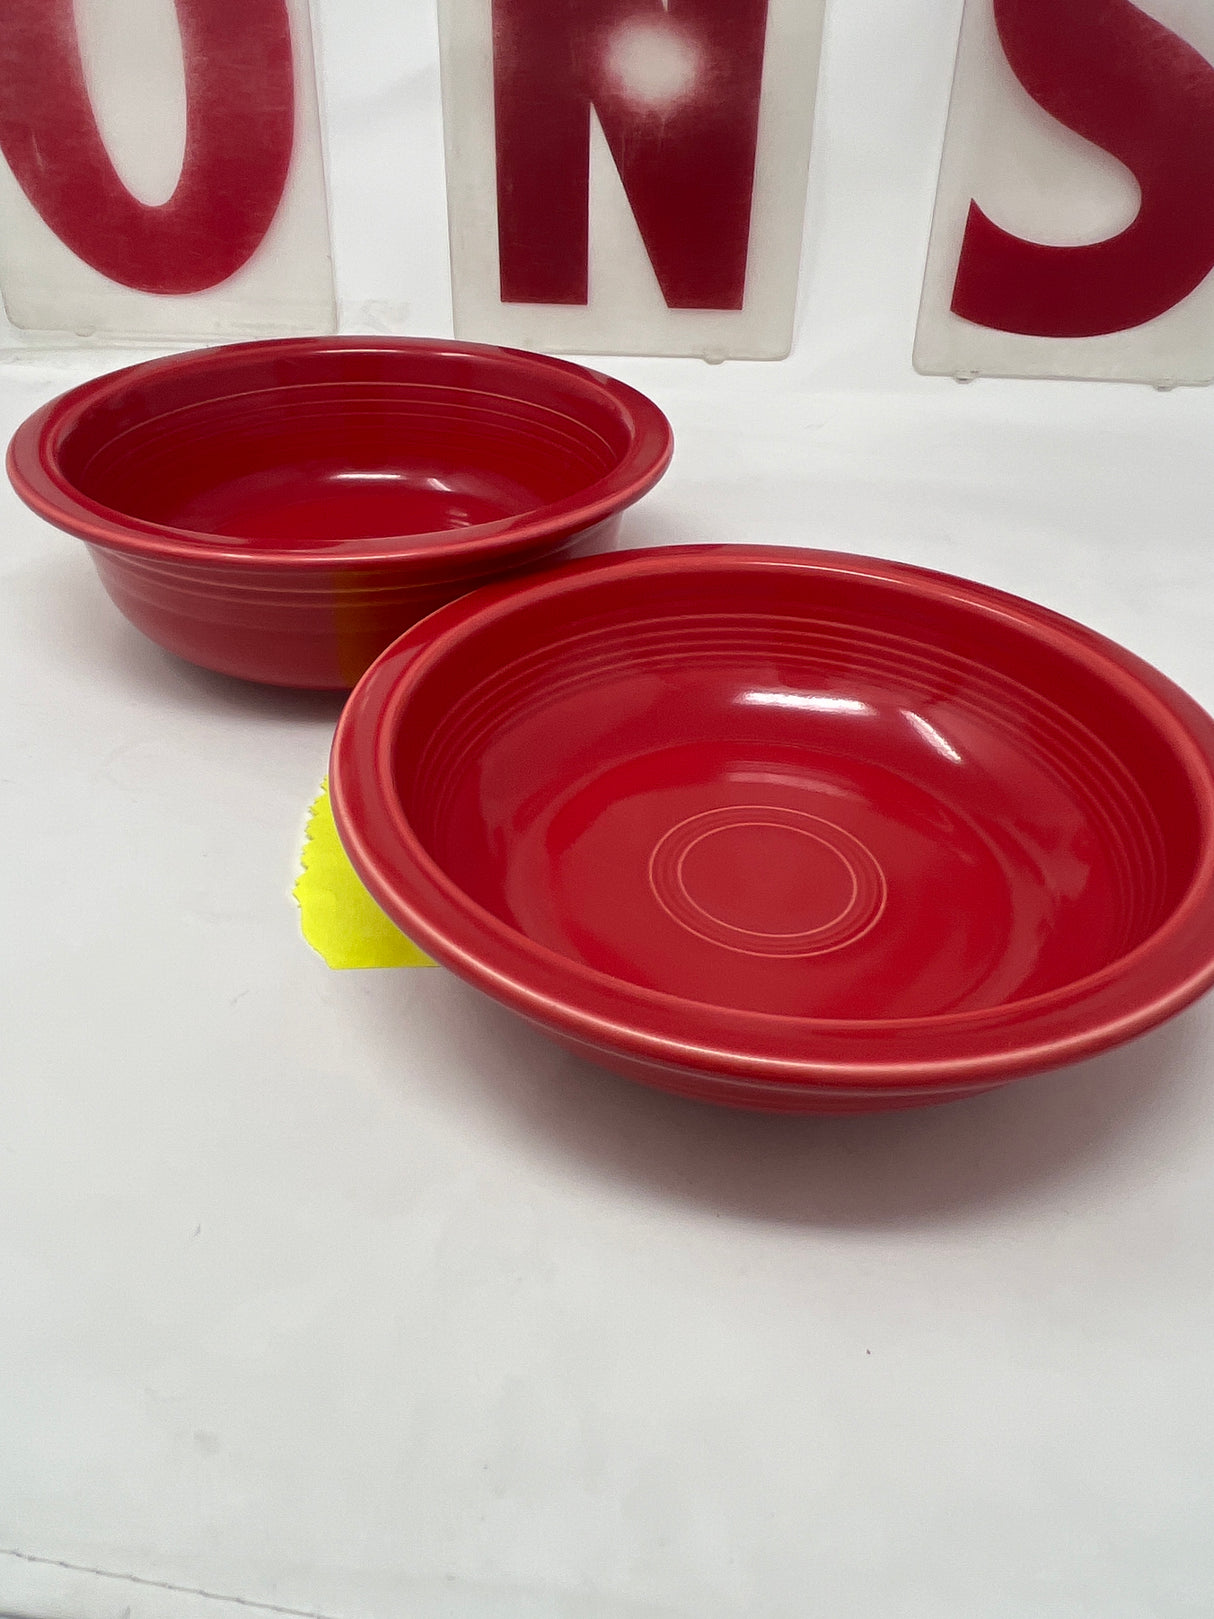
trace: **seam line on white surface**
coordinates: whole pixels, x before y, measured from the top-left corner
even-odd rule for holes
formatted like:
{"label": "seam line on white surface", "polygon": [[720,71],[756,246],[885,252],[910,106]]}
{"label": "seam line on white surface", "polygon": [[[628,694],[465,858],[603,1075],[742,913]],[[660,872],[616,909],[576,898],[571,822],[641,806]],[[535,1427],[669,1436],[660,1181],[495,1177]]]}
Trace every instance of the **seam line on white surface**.
{"label": "seam line on white surface", "polygon": [[[240,1606],[254,1611],[287,1616],[291,1619],[337,1619],[317,1610],[307,1610],[263,1602],[239,1596],[136,1575],[131,1573],[104,1569],[20,1551],[16,1549],[0,1547],[0,1556],[37,1566],[60,1569],[126,1583]],[[6,1618],[0,1610],[0,1619]]]}

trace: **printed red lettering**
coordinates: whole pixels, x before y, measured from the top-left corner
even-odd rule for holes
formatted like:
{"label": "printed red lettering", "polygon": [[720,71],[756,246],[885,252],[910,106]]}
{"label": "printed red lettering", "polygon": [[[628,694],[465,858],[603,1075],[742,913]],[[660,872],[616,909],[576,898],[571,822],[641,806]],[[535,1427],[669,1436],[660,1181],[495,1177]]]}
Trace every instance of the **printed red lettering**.
{"label": "printed red lettering", "polygon": [[582,304],[588,302],[588,229],[591,108],[597,113],[666,303],[671,308],[734,310],[743,307],[768,0],[615,0],[494,0],[495,106],[501,295],[504,302]]}
{"label": "printed red lettering", "polygon": [[47,224],[76,255],[115,282],[154,294],[194,293],[224,282],[249,260],[269,230],[285,189],[294,141],[295,98],[291,30],[284,0],[176,0],[184,57],[188,113],[186,151],[180,180],[172,196],[161,206],[146,206],[130,194],[113,167],[99,133],[83,76],[71,0],[5,0],[0,9],[0,146],[21,188]]}
{"label": "printed red lettering", "polygon": [[1001,229],[971,202],[951,308],[960,317],[991,329],[1049,337],[1085,337],[1134,328],[1164,313],[1192,292],[1214,268],[1214,69],[1195,49],[1125,0],[993,0],[997,27],[1008,61],[1024,88],[1054,119],[1117,157],[1134,175],[1142,192],[1141,210],[1126,231],[1096,244],[1067,247],[1028,242]]}

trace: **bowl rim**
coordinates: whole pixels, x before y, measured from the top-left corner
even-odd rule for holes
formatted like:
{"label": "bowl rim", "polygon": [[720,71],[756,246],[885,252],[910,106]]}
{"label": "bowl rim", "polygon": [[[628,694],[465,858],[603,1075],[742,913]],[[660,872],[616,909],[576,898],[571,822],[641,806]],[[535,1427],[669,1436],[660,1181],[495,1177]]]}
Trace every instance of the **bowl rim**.
{"label": "bowl rim", "polygon": [[[45,520],[92,545],[149,559],[214,564],[239,568],[337,571],[388,563],[445,566],[477,572],[502,557],[596,526],[641,498],[664,475],[673,454],[673,432],[659,405],[626,383],[573,361],[525,350],[453,339],[347,335],[272,339],[213,346],[145,361],[115,370],[70,389],[31,414],[15,431],[7,452],[7,475],[20,498]],[[177,374],[206,373],[221,364],[252,362],[262,356],[311,357],[355,353],[479,357],[499,364],[505,376],[553,378],[587,389],[615,407],[628,428],[630,444],[611,470],[574,494],[504,519],[459,529],[341,542],[338,546],[262,547],[255,542],[224,543],[225,538],[127,515],[82,493],[62,471],[62,447],[89,409],[122,396],[129,388]]]}
{"label": "bowl rim", "polygon": [[[974,1088],[1083,1059],[1144,1032],[1187,1006],[1214,983],[1214,720],[1178,686],[1134,654],[1061,614],[992,587],[914,566],[846,554],[778,547],[700,545],[627,551],[568,564],[519,582],[486,587],[430,615],[386,650],[357,685],[338,724],[330,761],[330,794],[340,838],[357,873],[385,912],[435,959],[552,1034],[611,1054],[719,1083],[773,1089],[773,1093],[923,1095]],[[1146,940],[1098,972],[1034,997],[973,1011],[918,1018],[858,1020],[818,1019],[718,1007],[621,981],[528,939],[468,897],[429,855],[410,825],[394,788],[392,762],[394,738],[417,682],[480,627],[536,600],[575,594],[604,574],[636,580],[676,572],[741,568],[848,575],[900,588],[921,600],[945,601],[1010,624],[1077,661],[1139,710],[1173,752],[1193,791],[1200,832],[1198,866],[1173,911]]]}

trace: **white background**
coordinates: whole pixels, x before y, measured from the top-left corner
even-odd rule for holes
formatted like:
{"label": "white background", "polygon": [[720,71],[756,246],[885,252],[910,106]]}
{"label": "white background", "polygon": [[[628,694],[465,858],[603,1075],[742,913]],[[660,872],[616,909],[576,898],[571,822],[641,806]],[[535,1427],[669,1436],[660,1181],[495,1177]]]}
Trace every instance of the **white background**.
{"label": "white background", "polygon": [[[248,688],[179,664],[144,641],[105,602],[83,553],[4,493],[0,587],[3,1021],[0,1065],[0,1612],[46,1619],[237,1619],[252,1603],[351,1619],[1202,1619],[1214,1611],[1214,1267],[1214,1007],[1205,1004],[1123,1052],[952,1108],[870,1119],[793,1122],[720,1113],[643,1091],[575,1063],[440,971],[331,973],[304,946],[289,897],[305,809],[323,771],[336,701]],[[1041,600],[1120,639],[1214,706],[1211,394],[1081,384],[957,383],[915,377],[910,354],[960,9],[955,0],[837,0],[828,21],[797,346],[784,364],[610,361],[667,408],[679,437],[674,469],[629,522],[633,542],[772,541],[853,549],[959,571]],[[320,9],[338,270],[348,325],[449,330],[434,22],[426,0],[325,0]],[[116,361],[112,354],[10,357],[0,370],[4,433],[58,389]]]}

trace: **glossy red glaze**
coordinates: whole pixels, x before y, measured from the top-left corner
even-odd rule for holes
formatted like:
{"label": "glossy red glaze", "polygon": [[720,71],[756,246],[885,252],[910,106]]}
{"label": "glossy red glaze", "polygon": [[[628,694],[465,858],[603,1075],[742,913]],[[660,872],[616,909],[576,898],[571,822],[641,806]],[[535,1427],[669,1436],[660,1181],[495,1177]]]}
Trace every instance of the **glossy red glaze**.
{"label": "glossy red glaze", "polygon": [[511,577],[606,545],[616,516],[660,479],[672,454],[670,426],[654,403],[622,383],[553,357],[452,341],[379,338],[323,338],[260,342],[195,352],[122,370],[76,388],[40,410],[18,429],[9,451],[9,475],[19,495],[43,517],[88,542],[104,585],[126,616],[160,645],[209,668],[275,684],[325,688],[349,687],[400,631],[439,606],[488,581]]}
{"label": "glossy red glaze", "polygon": [[418,624],[379,660],[352,695],[335,737],[330,786],[339,830],[353,863],[385,911],[438,959],[581,1054],[648,1083],[713,1101],[788,1111],[839,1111],[931,1103],[1093,1054],[1167,1018],[1214,982],[1214,723],[1187,696],[1131,654],[1049,611],[967,581],[868,559],[791,550],[697,546],[590,559],[516,586],[484,590]]}

